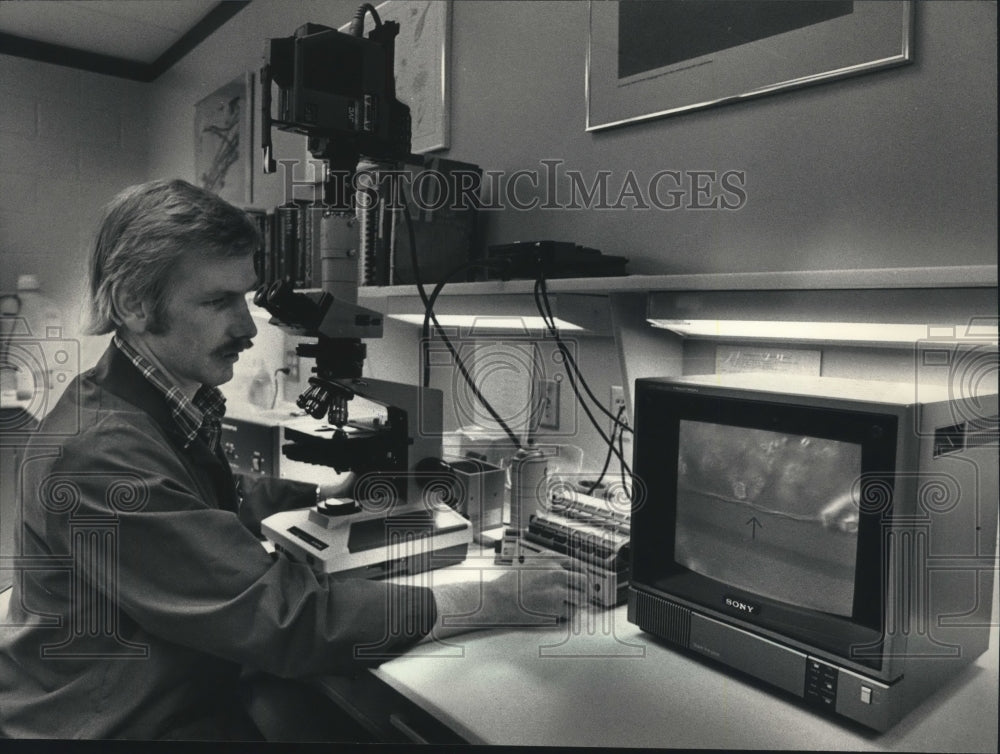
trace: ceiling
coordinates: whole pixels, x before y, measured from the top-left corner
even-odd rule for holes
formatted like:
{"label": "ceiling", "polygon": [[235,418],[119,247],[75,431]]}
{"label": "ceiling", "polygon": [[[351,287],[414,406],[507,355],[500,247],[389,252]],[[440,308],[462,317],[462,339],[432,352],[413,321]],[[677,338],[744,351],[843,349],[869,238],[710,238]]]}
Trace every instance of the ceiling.
{"label": "ceiling", "polygon": [[50,0],[0,0],[0,52],[142,81],[153,80],[244,7],[248,2],[236,0]]}

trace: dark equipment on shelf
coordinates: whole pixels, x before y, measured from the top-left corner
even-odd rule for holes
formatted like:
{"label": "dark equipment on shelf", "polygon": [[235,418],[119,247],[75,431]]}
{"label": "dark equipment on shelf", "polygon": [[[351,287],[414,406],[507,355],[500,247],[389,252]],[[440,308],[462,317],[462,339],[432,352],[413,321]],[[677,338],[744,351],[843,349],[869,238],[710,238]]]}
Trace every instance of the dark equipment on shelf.
{"label": "dark equipment on shelf", "polygon": [[568,242],[544,240],[529,242],[520,242],[489,246],[486,258],[507,260],[510,264],[502,268],[502,275],[487,268],[487,279],[537,279],[540,275],[546,278],[609,277],[626,275],[626,257],[604,255],[601,251]]}

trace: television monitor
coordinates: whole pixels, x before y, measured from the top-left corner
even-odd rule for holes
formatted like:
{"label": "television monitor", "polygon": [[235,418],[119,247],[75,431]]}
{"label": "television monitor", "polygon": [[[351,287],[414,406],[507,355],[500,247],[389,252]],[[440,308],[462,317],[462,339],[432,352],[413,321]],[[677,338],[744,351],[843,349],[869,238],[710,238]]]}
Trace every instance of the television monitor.
{"label": "television monitor", "polygon": [[657,636],[759,678],[817,705],[882,731],[888,728],[946,678],[987,650],[997,529],[997,394],[962,399],[915,384],[763,375],[713,375],[705,377],[637,380],[635,393],[634,500],[631,532],[632,567],[628,619]]}

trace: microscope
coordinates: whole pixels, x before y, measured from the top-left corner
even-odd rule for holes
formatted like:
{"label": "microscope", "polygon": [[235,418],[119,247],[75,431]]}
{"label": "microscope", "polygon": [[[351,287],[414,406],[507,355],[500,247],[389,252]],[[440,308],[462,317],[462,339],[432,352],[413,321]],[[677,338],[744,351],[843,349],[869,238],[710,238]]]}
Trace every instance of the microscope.
{"label": "microscope", "polygon": [[[382,20],[370,5],[361,6],[347,33],[316,24],[305,24],[290,37],[269,40],[261,80],[263,171],[275,171],[270,128],[306,135],[311,156],[324,163],[323,214],[360,220],[360,239],[352,222],[331,223],[321,239],[322,290],[296,291],[289,281],[279,280],[255,292],[254,303],[271,313],[271,324],[294,336],[316,338],[297,347],[297,354],[315,362],[307,387],[296,404],[319,422],[313,427],[286,428],[284,454],[289,458],[355,473],[349,497],[318,502],[313,508],[276,514],[262,521],[262,530],[280,551],[323,572],[373,577],[422,571],[463,561],[472,538],[471,523],[447,505],[453,493],[442,460],[442,394],[437,390],[364,377],[365,340],[383,335],[383,315],[357,305],[357,290],[377,236],[376,225],[392,203],[378,195],[378,181],[370,178],[381,166],[422,159],[410,153],[410,109],[395,98],[394,43],[400,24]],[[376,415],[352,422],[348,403],[357,396],[383,407]],[[373,14],[375,29],[362,37],[365,12]],[[272,115],[272,91],[277,88],[277,115]]]}

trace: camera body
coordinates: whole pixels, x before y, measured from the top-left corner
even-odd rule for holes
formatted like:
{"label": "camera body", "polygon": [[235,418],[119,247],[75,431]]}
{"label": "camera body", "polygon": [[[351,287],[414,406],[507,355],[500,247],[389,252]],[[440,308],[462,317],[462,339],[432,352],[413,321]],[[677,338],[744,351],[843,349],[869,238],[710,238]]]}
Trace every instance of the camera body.
{"label": "camera body", "polygon": [[[269,39],[267,61],[261,73],[263,126],[265,142],[265,172],[274,168],[268,153],[270,128],[272,124],[283,130],[308,136],[308,149],[314,158],[326,161],[331,172],[353,177],[360,156],[382,161],[399,161],[410,155],[411,123],[409,107],[396,99],[394,75],[394,40],[399,31],[399,23],[386,21],[370,32],[367,38],[344,33],[322,25],[309,23],[298,28],[292,37]],[[277,116],[271,117],[272,81],[278,89]]]}

